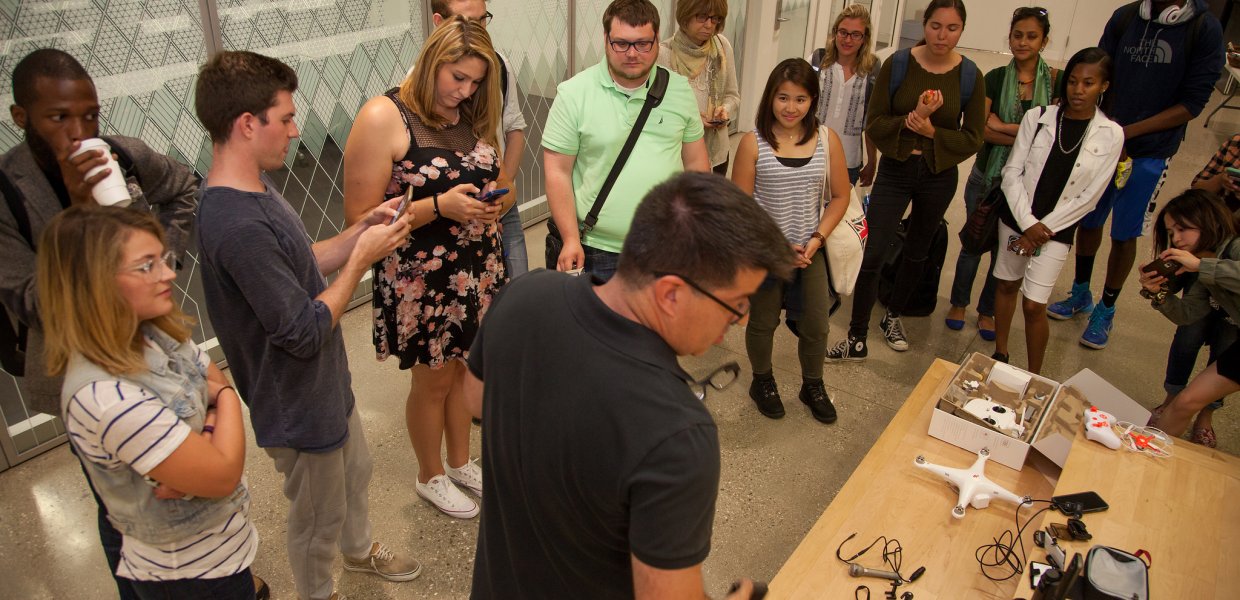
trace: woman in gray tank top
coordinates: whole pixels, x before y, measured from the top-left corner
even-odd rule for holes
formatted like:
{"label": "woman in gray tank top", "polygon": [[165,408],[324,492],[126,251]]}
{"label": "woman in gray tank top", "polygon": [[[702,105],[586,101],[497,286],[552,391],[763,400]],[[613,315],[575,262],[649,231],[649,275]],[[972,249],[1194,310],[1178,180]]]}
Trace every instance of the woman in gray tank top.
{"label": "woman in gray tank top", "polygon": [[800,319],[798,353],[803,381],[799,395],[816,419],[827,424],[836,421],[836,412],[822,380],[826,346],[830,293],[824,241],[844,216],[850,192],[845,155],[839,136],[822,126],[813,112],[818,103],[819,88],[815,72],[807,61],[798,58],[782,61],[770,75],[756,117],[756,130],[745,135],[737,151],[732,180],[771,215],[796,253],[799,267],[790,283],[769,278],[751,298],[750,318],[746,331],[746,348],[755,375],[749,393],[761,413],[770,418],[781,418],[785,413],[774,378],[771,360],[774,333],[787,300],[799,300],[805,311]]}

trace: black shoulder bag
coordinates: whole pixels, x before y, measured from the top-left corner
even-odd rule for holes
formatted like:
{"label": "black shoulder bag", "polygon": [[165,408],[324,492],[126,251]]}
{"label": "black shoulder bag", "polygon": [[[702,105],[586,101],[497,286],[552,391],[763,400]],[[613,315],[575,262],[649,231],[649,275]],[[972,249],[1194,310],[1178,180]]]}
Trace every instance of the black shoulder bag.
{"label": "black shoulder bag", "polygon": [[[990,182],[987,190],[973,211],[968,216],[958,235],[961,242],[963,252],[977,257],[990,252],[998,247],[998,225],[1002,205],[1006,204],[1007,200],[1002,188],[1002,178]],[[1035,139],[1043,125],[1039,122],[1034,134]],[[1044,116],[1046,107],[1042,106],[1039,114]]]}
{"label": "black shoulder bag", "polygon": [[[667,70],[662,67],[656,67],[656,74],[641,110],[620,152],[584,221],[578,224],[579,232],[582,236],[592,230],[597,223],[603,205],[607,197],[630,155],[652,110],[660,104],[665,93],[669,77]],[[547,220],[548,228],[545,250],[545,265],[548,270],[555,270],[559,256],[563,248],[563,240],[553,218]],[[576,265],[580,268],[585,265]]]}

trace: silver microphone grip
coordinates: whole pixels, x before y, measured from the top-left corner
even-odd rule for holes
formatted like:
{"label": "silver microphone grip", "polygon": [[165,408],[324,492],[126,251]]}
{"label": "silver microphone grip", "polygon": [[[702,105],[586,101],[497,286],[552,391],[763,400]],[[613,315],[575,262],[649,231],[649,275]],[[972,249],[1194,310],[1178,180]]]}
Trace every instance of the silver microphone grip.
{"label": "silver microphone grip", "polygon": [[849,565],[849,575],[853,577],[860,577],[864,576],[888,579],[894,581],[902,581],[900,576],[893,572],[875,569],[870,569],[854,563]]}

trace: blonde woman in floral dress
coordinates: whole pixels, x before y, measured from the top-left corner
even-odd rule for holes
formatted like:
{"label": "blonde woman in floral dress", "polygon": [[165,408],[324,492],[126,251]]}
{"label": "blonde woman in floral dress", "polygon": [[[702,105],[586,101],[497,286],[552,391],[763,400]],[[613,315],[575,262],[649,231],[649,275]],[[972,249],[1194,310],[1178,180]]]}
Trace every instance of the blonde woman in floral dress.
{"label": "blonde woman in floral dress", "polygon": [[[469,348],[492,298],[506,279],[497,222],[512,200],[485,202],[476,198],[494,187],[500,166],[495,137],[501,107],[497,59],[488,35],[480,23],[458,17],[438,27],[426,43],[415,68],[399,87],[367,102],[358,114],[345,149],[345,219],[351,222],[379,203],[404,194],[412,187],[413,230],[407,243],[374,267],[374,341],[380,361],[395,355],[403,369],[412,371],[412,383],[406,406],[407,429],[418,461],[416,492],[446,515],[468,519],[478,515],[478,504],[462,490],[482,496],[482,470],[469,459],[470,415],[460,396]],[[440,447],[446,439],[447,462],[441,460]]]}

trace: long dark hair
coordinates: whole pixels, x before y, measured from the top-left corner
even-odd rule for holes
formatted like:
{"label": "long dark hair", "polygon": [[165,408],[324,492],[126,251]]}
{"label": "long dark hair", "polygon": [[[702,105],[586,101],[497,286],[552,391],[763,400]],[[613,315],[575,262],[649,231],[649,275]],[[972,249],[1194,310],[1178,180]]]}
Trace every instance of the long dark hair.
{"label": "long dark hair", "polygon": [[[1103,49],[1096,47],[1082,49],[1073,55],[1059,77],[1059,84],[1057,92],[1060,106],[1064,106],[1067,101],[1067,91],[1068,81],[1075,67],[1080,64],[1096,64],[1102,72],[1105,82],[1110,83],[1112,78],[1113,70],[1113,62],[1109,54]],[[1103,93],[1099,108],[1105,113],[1109,113],[1112,97]]]}
{"label": "long dark hair", "polygon": [[1222,200],[1214,194],[1201,189],[1189,189],[1169,201],[1161,210],[1154,225],[1155,241],[1154,245],[1155,253],[1159,254],[1170,247],[1170,237],[1163,217],[1169,216],[1178,223],[1197,228],[1200,232],[1197,247],[1192,250],[1194,254],[1205,251],[1212,251],[1237,234],[1233,218]]}
{"label": "long dark hair", "polygon": [[778,144],[773,131],[775,120],[773,113],[773,98],[779,86],[786,81],[804,88],[810,94],[810,108],[801,123],[803,132],[798,144],[806,143],[812,138],[819,126],[817,111],[820,91],[816,73],[810,63],[800,58],[789,58],[779,63],[770,74],[757,111],[756,122],[758,131],[774,150],[778,150]]}

